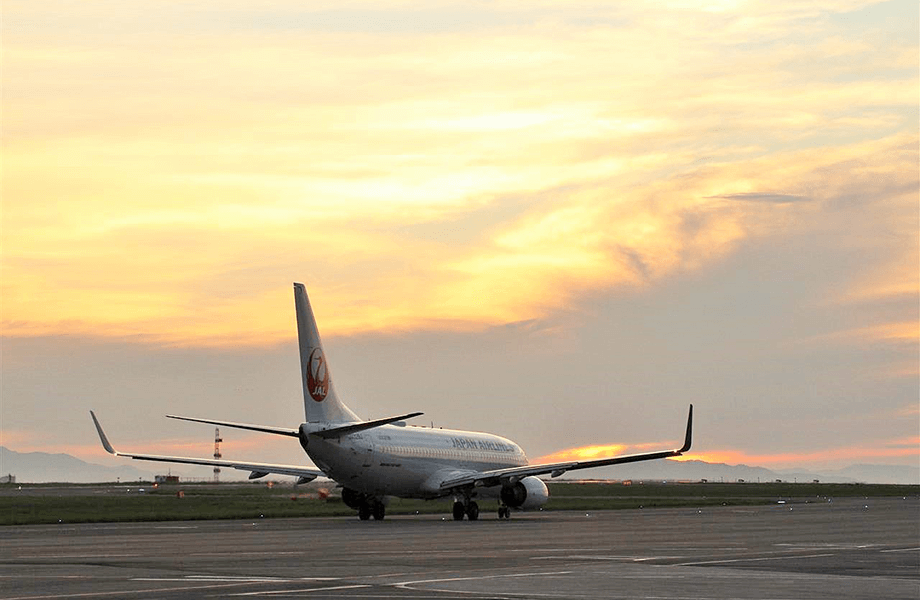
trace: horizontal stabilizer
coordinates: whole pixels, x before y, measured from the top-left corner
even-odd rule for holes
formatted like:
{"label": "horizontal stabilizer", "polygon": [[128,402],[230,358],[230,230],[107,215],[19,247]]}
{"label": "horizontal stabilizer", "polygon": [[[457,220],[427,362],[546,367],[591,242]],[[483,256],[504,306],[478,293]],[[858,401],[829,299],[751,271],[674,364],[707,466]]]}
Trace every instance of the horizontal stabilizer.
{"label": "horizontal stabilizer", "polygon": [[298,437],[298,430],[295,429],[256,425],[231,422],[203,419],[171,415],[166,415],[167,418],[215,425],[227,427],[254,431],[294,437]]}
{"label": "horizontal stabilizer", "polygon": [[309,433],[323,439],[334,438],[370,429],[422,415],[422,412],[409,413],[409,414],[362,422]]}

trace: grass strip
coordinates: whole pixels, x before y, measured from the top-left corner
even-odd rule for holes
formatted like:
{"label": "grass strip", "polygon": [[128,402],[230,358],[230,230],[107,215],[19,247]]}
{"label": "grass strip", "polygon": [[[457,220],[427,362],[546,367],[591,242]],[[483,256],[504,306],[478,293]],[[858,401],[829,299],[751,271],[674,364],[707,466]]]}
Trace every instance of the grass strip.
{"label": "grass strip", "polygon": [[[305,496],[303,490],[280,485],[272,487],[256,484],[198,484],[149,488],[111,484],[88,486],[58,486],[0,486],[0,525],[100,522],[280,518],[354,516],[356,512],[344,505],[338,497],[319,499]],[[920,486],[836,484],[732,484],[710,483],[699,484],[649,483],[629,485],[604,482],[570,483],[550,482],[551,497],[544,510],[603,510],[644,508],[771,504],[780,501],[823,501],[836,497],[920,496]],[[388,514],[450,514],[450,498],[430,501],[392,498],[387,510]],[[496,500],[481,500],[480,505],[483,513],[497,509]]]}

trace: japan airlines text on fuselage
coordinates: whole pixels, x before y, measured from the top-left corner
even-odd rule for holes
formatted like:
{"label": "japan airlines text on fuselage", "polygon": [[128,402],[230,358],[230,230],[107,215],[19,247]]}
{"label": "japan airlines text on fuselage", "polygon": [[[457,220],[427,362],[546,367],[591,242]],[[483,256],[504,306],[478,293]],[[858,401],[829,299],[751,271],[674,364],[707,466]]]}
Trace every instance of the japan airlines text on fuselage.
{"label": "japan airlines text on fuselage", "polygon": [[691,404],[682,448],[678,449],[600,459],[530,465],[520,447],[508,439],[485,433],[410,426],[404,420],[423,414],[419,412],[368,421],[360,419],[336,394],[311,306],[303,284],[295,283],[294,288],[304,405],[306,420],[297,429],[167,415],[171,418],[295,437],[318,469],[287,465],[118,452],[112,447],[95,415],[91,413],[103,446],[112,454],[143,460],[219,466],[249,471],[251,480],[271,473],[296,476],[302,483],[323,475],[334,480],[342,487],[342,501],[356,510],[361,520],[384,518],[387,497],[422,498],[454,497],[453,519],[479,519],[478,498],[491,497],[499,499],[498,518],[509,518],[512,509],[535,509],[546,503],[550,494],[539,475],[559,476],[567,471],[678,456],[690,449],[693,408]]}

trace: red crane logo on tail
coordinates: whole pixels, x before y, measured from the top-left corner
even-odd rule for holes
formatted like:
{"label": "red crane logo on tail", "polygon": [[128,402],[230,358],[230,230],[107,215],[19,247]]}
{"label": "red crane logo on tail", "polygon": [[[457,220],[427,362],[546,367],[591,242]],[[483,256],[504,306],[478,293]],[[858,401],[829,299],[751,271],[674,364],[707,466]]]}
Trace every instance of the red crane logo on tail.
{"label": "red crane logo on tail", "polygon": [[322,402],[326,397],[329,387],[329,376],[325,361],[324,355],[321,348],[315,348],[312,352],[310,356],[307,372],[307,386],[310,396],[317,402]]}

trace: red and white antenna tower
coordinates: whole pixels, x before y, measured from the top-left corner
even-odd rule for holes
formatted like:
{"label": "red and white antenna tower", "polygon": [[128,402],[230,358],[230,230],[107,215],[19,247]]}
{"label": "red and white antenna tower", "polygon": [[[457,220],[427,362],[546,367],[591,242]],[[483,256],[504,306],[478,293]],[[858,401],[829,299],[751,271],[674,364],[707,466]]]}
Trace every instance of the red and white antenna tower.
{"label": "red and white antenna tower", "polygon": [[[219,428],[215,428],[214,451],[214,459],[217,460],[221,459],[220,444],[222,440],[219,433]],[[216,466],[213,469],[213,483],[219,483],[220,468]]]}

